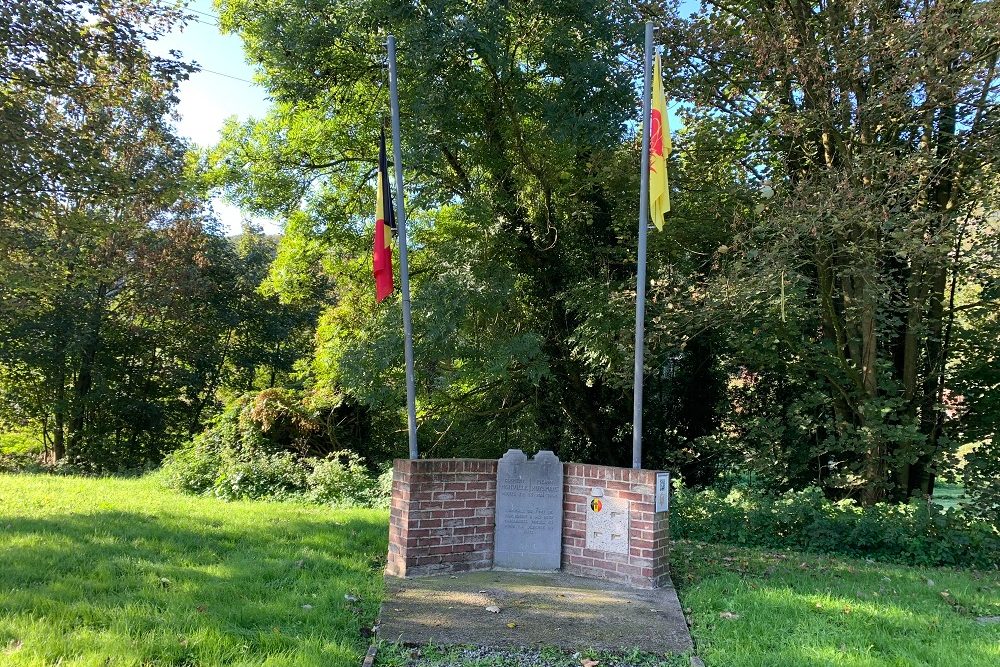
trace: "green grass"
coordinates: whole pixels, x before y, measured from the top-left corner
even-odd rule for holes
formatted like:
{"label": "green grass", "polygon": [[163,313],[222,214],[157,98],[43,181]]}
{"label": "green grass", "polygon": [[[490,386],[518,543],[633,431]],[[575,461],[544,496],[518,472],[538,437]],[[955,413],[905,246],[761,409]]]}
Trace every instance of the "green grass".
{"label": "green grass", "polygon": [[[381,575],[386,547],[386,512],[370,510],[339,510],[286,503],[224,502],[166,492],[152,479],[129,480],[0,475],[0,666],[70,666],[359,665],[368,641],[363,635],[374,620],[383,592]],[[709,667],[829,665],[849,667],[1000,665],[1000,625],[977,624],[976,616],[1000,616],[1000,573],[912,568],[845,559],[680,541],[672,555],[673,577],[690,620],[698,653]],[[407,652],[387,645],[380,653],[382,664],[492,665],[525,664],[523,659],[459,657],[454,649],[427,648],[416,662]],[[596,656],[605,666],[683,664],[644,656]],[[545,649],[538,656],[552,664],[576,664],[574,656]]]}
{"label": "green grass", "polygon": [[966,501],[964,486],[959,484],[946,484],[936,483],[932,498],[933,502],[945,509],[959,507]]}
{"label": "green grass", "polygon": [[160,488],[155,481],[0,475],[0,664],[13,666],[196,665],[358,665],[368,644],[361,631],[372,626],[383,592],[381,573],[386,546],[386,511],[341,510],[284,503],[233,502],[179,495]]}
{"label": "green grass", "polygon": [[1000,664],[1000,625],[977,624],[976,616],[1000,615],[1000,574],[935,568],[923,569],[787,552],[774,552],[689,542],[677,543],[672,556],[673,579],[690,620],[697,651],[709,667],[796,666],[880,667],[885,666],[991,666]]}
{"label": "green grass", "polygon": [[30,454],[39,453],[44,450],[44,445],[40,434],[29,430],[13,430],[0,432],[0,455],[7,454]]}

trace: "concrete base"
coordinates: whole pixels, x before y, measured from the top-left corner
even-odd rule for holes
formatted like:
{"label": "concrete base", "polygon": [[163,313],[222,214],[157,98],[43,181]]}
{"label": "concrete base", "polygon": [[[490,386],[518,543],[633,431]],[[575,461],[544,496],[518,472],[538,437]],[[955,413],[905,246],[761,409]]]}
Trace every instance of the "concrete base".
{"label": "concrete base", "polygon": [[[668,577],[661,589],[645,590],[558,573],[523,573],[491,571],[401,579],[386,576],[387,595],[380,612],[378,638],[388,642],[505,647],[552,646],[570,650],[630,651],[635,649],[654,654],[692,652],[693,644],[676,594]],[[491,606],[500,607],[500,613],[488,611]]]}

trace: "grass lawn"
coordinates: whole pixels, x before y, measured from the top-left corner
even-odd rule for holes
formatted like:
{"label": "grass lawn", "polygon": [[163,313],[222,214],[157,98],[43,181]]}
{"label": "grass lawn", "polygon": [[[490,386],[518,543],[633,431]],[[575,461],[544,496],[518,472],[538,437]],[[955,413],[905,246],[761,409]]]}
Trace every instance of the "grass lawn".
{"label": "grass lawn", "polygon": [[687,542],[676,545],[672,560],[672,572],[685,612],[689,614],[698,653],[710,667],[792,666],[899,667],[921,666],[964,667],[1000,665],[1000,625],[977,624],[975,616],[1000,616],[1000,574],[933,568],[913,568],[788,552],[773,552]]}
{"label": "grass lawn", "polygon": [[[320,666],[359,665],[367,642],[362,631],[373,623],[383,591],[381,576],[386,546],[386,512],[366,510],[340,510],[281,503],[228,503],[165,492],[152,480],[102,480],[44,476],[0,476],[0,665],[128,665],[157,666],[273,665]],[[976,616],[1000,616],[1000,573],[911,568],[819,556],[683,542],[677,545],[672,558],[673,576],[690,619],[698,653],[709,667],[837,665],[847,667],[932,665],[944,667],[1000,665],[1000,626],[976,623]],[[418,657],[386,645],[378,654],[383,665],[579,665],[579,658],[549,650],[508,657],[429,648]],[[603,665],[684,665],[685,661],[599,656]]]}
{"label": "grass lawn", "polygon": [[192,666],[213,665],[359,665],[368,643],[360,630],[373,624],[383,592],[381,573],[386,545],[386,511],[340,510],[283,503],[229,503],[166,492],[150,479],[122,480],[0,475],[0,664],[7,665],[157,665]]}
{"label": "grass lawn", "polygon": [[43,451],[44,447],[40,434],[27,430],[0,431],[0,455],[7,454],[28,454],[39,453]]}
{"label": "grass lawn", "polygon": [[932,499],[936,504],[947,509],[961,506],[965,501],[964,486],[956,484],[942,484],[938,483],[935,487]]}

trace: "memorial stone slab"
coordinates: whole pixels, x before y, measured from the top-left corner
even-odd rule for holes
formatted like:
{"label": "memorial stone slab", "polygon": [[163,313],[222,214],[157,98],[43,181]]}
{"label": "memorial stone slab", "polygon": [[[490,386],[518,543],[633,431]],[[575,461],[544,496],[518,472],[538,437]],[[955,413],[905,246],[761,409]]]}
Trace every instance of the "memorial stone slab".
{"label": "memorial stone slab", "polygon": [[563,492],[563,465],[552,451],[541,451],[531,460],[520,450],[509,450],[498,462],[495,530],[494,567],[509,569],[545,571],[558,570],[561,565]]}
{"label": "memorial stone slab", "polygon": [[629,554],[629,501],[621,498],[592,497],[587,510],[587,524],[586,545],[587,549],[597,550],[623,554]]}

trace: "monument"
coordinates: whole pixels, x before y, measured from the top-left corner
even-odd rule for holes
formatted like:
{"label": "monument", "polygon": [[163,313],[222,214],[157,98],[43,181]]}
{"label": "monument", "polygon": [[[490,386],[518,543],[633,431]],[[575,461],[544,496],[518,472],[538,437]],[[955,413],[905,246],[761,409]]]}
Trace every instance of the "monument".
{"label": "monument", "polygon": [[494,557],[494,567],[503,569],[552,571],[560,569],[562,549],[563,500],[563,465],[552,451],[541,451],[531,460],[520,450],[513,449],[507,452],[499,461],[497,468]]}

